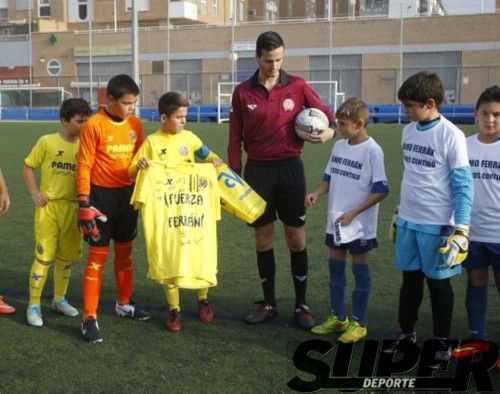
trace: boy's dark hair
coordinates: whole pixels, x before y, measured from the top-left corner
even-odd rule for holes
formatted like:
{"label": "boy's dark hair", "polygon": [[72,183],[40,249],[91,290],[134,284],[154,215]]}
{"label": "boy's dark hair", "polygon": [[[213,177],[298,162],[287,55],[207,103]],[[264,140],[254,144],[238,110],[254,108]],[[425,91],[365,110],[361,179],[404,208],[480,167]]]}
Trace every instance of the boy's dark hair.
{"label": "boy's dark hair", "polygon": [[427,72],[423,71],[415,74],[406,79],[398,90],[398,99],[401,101],[413,101],[424,104],[430,99],[433,99],[436,103],[437,108],[442,104],[444,97],[444,86],[438,75],[435,73]]}
{"label": "boy's dark hair", "polygon": [[262,54],[263,50],[273,50],[280,47],[284,47],[284,42],[281,36],[277,33],[273,31],[266,31],[268,32],[261,33],[258,37],[256,43],[256,53],[259,58]]}
{"label": "boy's dark hair", "polygon": [[69,121],[76,115],[89,116],[92,114],[92,110],[88,102],[81,98],[70,98],[63,101],[61,105],[60,110],[59,117],[60,115],[60,120],[64,120]]}
{"label": "boy's dark hair", "polygon": [[337,110],[335,115],[337,119],[346,118],[356,123],[359,120],[363,120],[365,128],[367,126],[369,117],[369,111],[367,106],[365,102],[360,99],[356,97],[351,97],[344,102]]}
{"label": "boy's dark hair", "polygon": [[158,103],[158,109],[160,116],[164,114],[168,116],[172,115],[175,111],[181,107],[188,107],[190,102],[186,99],[180,94],[176,92],[172,91],[168,92],[161,96]]}
{"label": "boy's dark hair", "polygon": [[479,97],[476,104],[476,112],[482,104],[496,102],[496,103],[500,103],[500,88],[498,85],[494,85],[484,90]]}
{"label": "boy's dark hair", "polygon": [[120,74],[113,77],[108,81],[107,88],[107,95],[113,97],[116,101],[125,95],[130,94],[138,96],[140,91],[138,86],[134,80],[129,76],[125,74]]}

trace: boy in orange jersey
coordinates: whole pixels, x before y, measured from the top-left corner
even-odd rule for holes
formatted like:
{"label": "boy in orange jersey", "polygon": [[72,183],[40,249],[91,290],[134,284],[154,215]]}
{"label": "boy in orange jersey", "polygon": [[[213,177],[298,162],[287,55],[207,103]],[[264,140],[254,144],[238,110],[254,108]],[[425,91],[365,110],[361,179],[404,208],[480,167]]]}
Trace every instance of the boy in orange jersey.
{"label": "boy in orange jersey", "polygon": [[[107,104],[88,120],[82,128],[76,180],[79,205],[79,226],[89,244],[89,252],[84,273],[82,335],[85,340],[94,343],[103,341],[97,321],[97,311],[104,266],[108,257],[110,241],[113,240],[114,250],[114,270],[117,288],[116,313],[120,316],[143,320],[149,319],[150,315],[132,302],[132,243],[137,231],[137,213],[129,203],[133,189],[133,182],[129,177],[127,171],[132,158],[141,145],[144,139],[142,123],[134,114],[139,88],[132,78],[127,75],[119,74],[110,79],[107,86]],[[95,221],[102,215],[107,217],[106,221]]]}

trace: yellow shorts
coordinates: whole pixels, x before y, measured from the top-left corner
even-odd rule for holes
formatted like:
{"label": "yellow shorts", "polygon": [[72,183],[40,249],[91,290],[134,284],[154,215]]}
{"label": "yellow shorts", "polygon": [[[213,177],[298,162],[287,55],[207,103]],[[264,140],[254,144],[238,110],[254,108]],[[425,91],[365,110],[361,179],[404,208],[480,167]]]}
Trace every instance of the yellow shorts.
{"label": "yellow shorts", "polygon": [[35,255],[37,259],[44,261],[53,261],[55,258],[68,261],[73,261],[77,260],[82,256],[83,240],[82,235],[78,228],[77,216],[78,204],[75,202],[63,201],[49,201],[45,207],[35,207],[35,218],[34,222],[35,240],[36,245],[35,250]]}

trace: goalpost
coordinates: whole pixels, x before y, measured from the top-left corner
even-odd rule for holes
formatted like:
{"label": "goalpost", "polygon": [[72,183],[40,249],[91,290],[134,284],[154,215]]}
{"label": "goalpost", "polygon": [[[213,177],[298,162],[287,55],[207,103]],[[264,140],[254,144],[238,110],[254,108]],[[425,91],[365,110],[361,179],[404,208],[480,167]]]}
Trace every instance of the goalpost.
{"label": "goalpost", "polygon": [[[324,103],[328,105],[333,105],[333,112],[335,112],[339,105],[345,101],[345,92],[338,92],[338,81],[331,80],[329,81],[306,81],[311,85],[318,94]],[[235,87],[241,82],[219,82],[217,88],[217,121],[219,124],[226,121],[229,121],[229,109],[231,105],[231,98]]]}
{"label": "goalpost", "polygon": [[59,107],[62,101],[72,97],[72,93],[66,90],[62,87],[42,87],[38,85],[30,85],[10,86],[6,85],[4,86],[0,86],[0,109],[8,107]]}

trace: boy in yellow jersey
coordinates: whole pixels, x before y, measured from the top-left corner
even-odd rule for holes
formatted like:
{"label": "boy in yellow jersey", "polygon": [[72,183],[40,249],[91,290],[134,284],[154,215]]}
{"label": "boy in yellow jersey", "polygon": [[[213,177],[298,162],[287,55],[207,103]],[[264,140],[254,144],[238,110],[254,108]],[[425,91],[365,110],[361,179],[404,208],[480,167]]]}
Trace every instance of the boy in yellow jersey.
{"label": "boy in yellow jersey", "polygon": [[[50,265],[54,260],[54,296],[52,302],[52,310],[70,317],[78,316],[78,312],[65,298],[71,273],[71,264],[82,256],[82,237],[76,225],[78,206],[75,188],[75,178],[80,129],[91,113],[91,108],[85,100],[78,98],[64,100],[60,109],[60,118],[63,128],[60,132],[41,136],[25,160],[23,175],[25,183],[35,205],[35,257],[30,271],[29,282],[29,302],[27,312],[28,325],[39,327],[43,325],[41,306],[41,294],[46,281]],[[40,168],[41,180],[38,188],[35,173],[35,168]]]}
{"label": "boy in yellow jersey", "polygon": [[[10,206],[10,199],[7,187],[1,169],[0,172],[0,216],[6,213]],[[4,301],[2,296],[0,296],[0,313],[6,314],[15,313],[15,308],[9,305]]]}
{"label": "boy in yellow jersey", "polygon": [[[162,128],[146,138],[144,142],[133,158],[129,170],[130,178],[136,178],[138,170],[146,168],[150,165],[149,160],[165,162],[169,164],[194,163],[195,156],[205,162],[211,162],[216,166],[222,164],[222,160],[205,146],[199,138],[190,131],[184,129],[186,122],[187,110],[189,102],[176,92],[168,92],[160,98],[158,106]],[[166,330],[173,332],[181,331],[182,326],[179,296],[179,287],[171,283],[165,283],[165,292],[170,311],[166,324]],[[199,315],[201,322],[210,323],[214,317],[213,311],[208,300],[208,288],[200,288],[197,295]]]}

